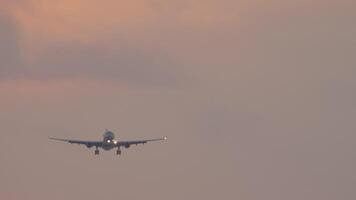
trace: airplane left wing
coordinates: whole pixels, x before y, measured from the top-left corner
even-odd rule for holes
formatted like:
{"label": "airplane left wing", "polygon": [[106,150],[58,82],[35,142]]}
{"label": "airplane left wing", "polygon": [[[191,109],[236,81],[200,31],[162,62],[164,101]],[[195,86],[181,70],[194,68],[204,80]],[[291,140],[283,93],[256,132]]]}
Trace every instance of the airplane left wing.
{"label": "airplane left wing", "polygon": [[77,144],[84,145],[89,148],[93,147],[93,146],[97,147],[101,147],[102,145],[102,141],[89,141],[73,140],[64,139],[56,138],[52,138],[50,137],[49,139],[60,141],[67,142],[73,144]]}

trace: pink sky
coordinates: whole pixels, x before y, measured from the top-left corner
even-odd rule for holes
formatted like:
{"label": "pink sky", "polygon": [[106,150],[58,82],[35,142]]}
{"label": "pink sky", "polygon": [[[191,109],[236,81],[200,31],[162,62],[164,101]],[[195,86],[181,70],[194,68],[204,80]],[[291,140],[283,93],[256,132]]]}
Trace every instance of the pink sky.
{"label": "pink sky", "polygon": [[[267,1],[252,0],[248,1],[174,1],[144,0],[127,1],[65,0],[60,1],[28,0],[8,1],[0,0],[0,120],[1,124],[0,145],[0,199],[120,199],[193,199],[298,200],[355,199],[354,186],[356,182],[355,168],[356,94],[356,25],[356,3],[346,0],[329,2],[318,0],[293,2],[277,0]],[[94,157],[92,149],[48,141],[48,136],[92,140],[99,139],[105,128],[112,129],[120,139],[135,139],[168,136],[168,142],[135,147],[125,150],[122,158],[116,158],[115,152],[105,152],[99,157]]]}

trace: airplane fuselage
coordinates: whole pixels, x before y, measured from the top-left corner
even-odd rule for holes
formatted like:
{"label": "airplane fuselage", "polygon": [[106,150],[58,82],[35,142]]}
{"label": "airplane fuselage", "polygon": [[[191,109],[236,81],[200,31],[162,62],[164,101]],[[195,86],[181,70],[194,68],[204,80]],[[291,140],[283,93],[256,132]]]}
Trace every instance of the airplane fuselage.
{"label": "airplane fuselage", "polygon": [[102,148],[107,151],[112,149],[116,147],[117,142],[115,139],[114,141],[115,137],[114,133],[110,131],[106,131],[103,136],[103,139]]}

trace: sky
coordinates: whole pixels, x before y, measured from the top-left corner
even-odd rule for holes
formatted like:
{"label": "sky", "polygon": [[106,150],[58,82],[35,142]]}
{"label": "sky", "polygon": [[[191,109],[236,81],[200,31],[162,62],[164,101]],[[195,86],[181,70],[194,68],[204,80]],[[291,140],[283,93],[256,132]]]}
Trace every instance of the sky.
{"label": "sky", "polygon": [[[312,0],[289,1],[275,0],[266,1],[256,0],[193,0],[168,1],[154,0],[108,1],[88,0],[0,0],[0,199],[16,200],[69,199],[182,199],[301,200],[352,200],[356,198],[355,188],[356,182],[356,105],[356,2],[349,0],[332,1]],[[94,156],[94,149],[51,141],[47,137],[92,140],[100,140],[105,129],[115,132],[119,140],[146,139],[167,136],[169,141],[130,147],[118,158],[113,151],[102,151],[100,156]]]}

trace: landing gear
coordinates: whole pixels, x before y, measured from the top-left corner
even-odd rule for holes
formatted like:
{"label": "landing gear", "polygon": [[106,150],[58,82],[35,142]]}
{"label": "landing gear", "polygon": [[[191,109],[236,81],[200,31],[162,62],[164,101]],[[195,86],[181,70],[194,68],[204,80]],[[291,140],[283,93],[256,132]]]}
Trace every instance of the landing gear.
{"label": "landing gear", "polygon": [[121,155],[121,150],[119,148],[116,152],[117,155]]}
{"label": "landing gear", "polygon": [[99,150],[97,148],[95,151],[95,155],[99,155]]}

